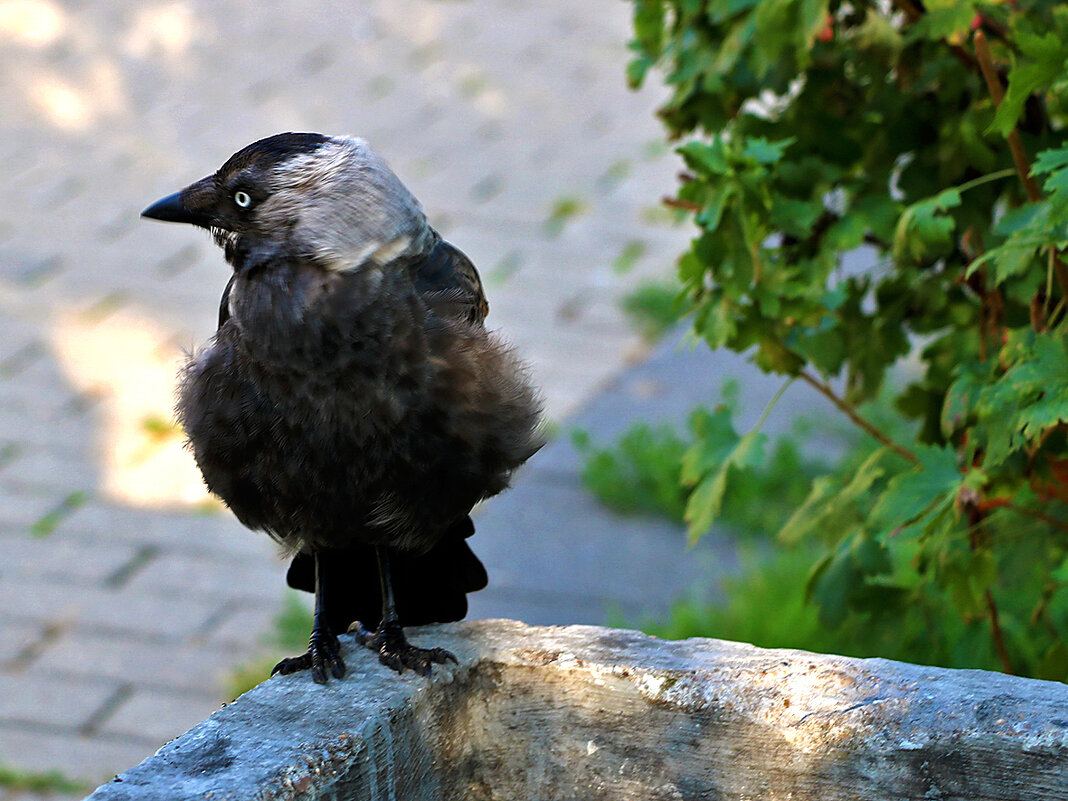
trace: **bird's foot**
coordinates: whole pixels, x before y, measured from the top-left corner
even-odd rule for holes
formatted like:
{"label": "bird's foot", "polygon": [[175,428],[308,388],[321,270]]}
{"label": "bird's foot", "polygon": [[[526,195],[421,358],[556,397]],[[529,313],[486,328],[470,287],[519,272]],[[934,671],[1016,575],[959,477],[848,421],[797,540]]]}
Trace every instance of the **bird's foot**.
{"label": "bird's foot", "polygon": [[282,659],[272,670],[271,675],[279,674],[286,675],[310,668],[313,681],[322,685],[328,681],[327,671],[335,678],[341,679],[345,674],[346,667],[340,655],[340,646],[338,637],[326,626],[319,628],[313,628],[309,641],[309,650],[300,656]]}
{"label": "bird's foot", "polygon": [[407,667],[422,676],[429,676],[432,664],[445,664],[448,660],[458,664],[456,657],[449,651],[439,648],[426,649],[413,646],[408,642],[400,625],[396,622],[384,623],[373,633],[365,629],[357,620],[349,628],[357,643],[377,652],[381,663],[400,673]]}

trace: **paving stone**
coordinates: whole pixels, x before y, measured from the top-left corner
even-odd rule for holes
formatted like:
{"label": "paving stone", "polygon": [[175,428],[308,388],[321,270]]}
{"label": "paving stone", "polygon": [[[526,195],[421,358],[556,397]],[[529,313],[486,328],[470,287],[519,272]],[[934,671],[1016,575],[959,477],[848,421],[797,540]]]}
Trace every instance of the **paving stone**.
{"label": "paving stone", "polygon": [[24,580],[33,577],[49,580],[76,578],[81,583],[103,584],[133,559],[137,552],[132,546],[120,543],[103,543],[93,546],[56,536],[35,537],[29,534],[11,533],[0,533],[0,551],[3,555],[0,565],[0,586],[7,577],[17,577]]}
{"label": "paving stone", "polygon": [[105,635],[88,631],[73,630],[68,632],[51,645],[33,662],[32,669],[36,675],[53,677],[57,681],[66,681],[69,677],[102,679],[131,684],[137,688],[159,692],[169,689],[221,699],[229,671],[244,662],[243,653],[223,644],[202,644],[198,637],[171,642],[147,642],[142,638],[121,632]]}
{"label": "paving stone", "polygon": [[102,735],[115,735],[132,740],[144,741],[147,745],[157,747],[187,731],[220,707],[220,697],[194,693],[164,692],[138,689],[125,700],[103,724],[100,730]]}
{"label": "paving stone", "polygon": [[60,522],[56,532],[74,539],[90,542],[113,541],[155,546],[170,552],[210,556],[214,559],[236,561],[255,559],[261,564],[271,564],[276,558],[276,548],[267,536],[247,530],[225,509],[213,506],[207,510],[181,513],[167,510],[132,508],[91,500]]}
{"label": "paving stone", "polygon": [[0,495],[44,496],[62,498],[72,493],[89,494],[100,487],[101,467],[93,461],[68,452],[49,452],[39,448],[37,453],[20,457],[17,464],[12,469],[0,471]]}
{"label": "paving stone", "polygon": [[74,793],[30,793],[19,791],[0,788],[0,801],[81,801],[85,794],[80,792]]}
{"label": "paving stone", "polygon": [[90,585],[79,586],[73,582],[55,583],[27,580],[20,577],[8,577],[3,580],[4,610],[7,615],[25,621],[39,621],[70,628],[75,627],[104,633],[129,632],[158,641],[175,641],[197,634],[208,627],[220,604],[194,600],[177,593],[169,596],[148,595],[103,589]]}
{"label": "paving stone", "polygon": [[0,698],[0,720],[8,725],[16,723],[74,730],[86,723],[119,689],[118,683],[93,680],[70,679],[61,684],[32,672],[13,673],[6,669],[0,676],[3,688]]}
{"label": "paving stone", "polygon": [[31,528],[59,506],[63,498],[50,495],[30,495],[10,488],[6,491],[0,490],[0,531],[8,531],[19,532],[28,536]]}
{"label": "paving stone", "polygon": [[0,751],[6,764],[15,765],[19,770],[46,772],[58,769],[65,776],[92,786],[104,781],[151,755],[155,749],[141,742],[124,738],[84,737],[76,734],[41,730],[0,724]]}
{"label": "paving stone", "polygon": [[287,566],[280,560],[272,564],[256,564],[240,565],[187,554],[165,552],[160,554],[134,576],[128,585],[131,592],[143,592],[151,594],[180,593],[193,598],[239,600],[257,600],[272,604],[277,602],[285,585],[285,573]]}
{"label": "paving stone", "polygon": [[[87,426],[84,421],[66,417],[57,417],[41,411],[34,412],[27,407],[8,409],[0,414],[0,441],[9,442],[14,441],[67,453],[83,453],[87,443]],[[68,401],[70,395],[57,399],[57,404]]]}
{"label": "paving stone", "polygon": [[[254,602],[237,600],[228,604],[223,613],[203,639],[206,644],[218,644],[237,652],[248,653],[268,646],[270,637],[275,630],[274,621],[283,608],[285,593],[294,591],[283,589],[283,583],[277,583],[274,600]],[[310,615],[311,603],[311,594],[300,593],[299,597],[306,602]]]}
{"label": "paving stone", "polygon": [[663,520],[607,515],[587,493],[572,480],[567,483],[546,479],[533,472],[513,492],[485,505],[475,520],[479,536],[472,544],[500,589],[538,590],[626,605],[638,604],[650,612],[666,612],[672,601],[690,589],[710,596],[719,578],[732,572],[736,563],[732,544],[720,538],[706,538],[698,547],[688,550],[679,527]]}
{"label": "paving stone", "polygon": [[41,637],[43,627],[32,622],[18,621],[0,617],[0,668],[6,665]]}

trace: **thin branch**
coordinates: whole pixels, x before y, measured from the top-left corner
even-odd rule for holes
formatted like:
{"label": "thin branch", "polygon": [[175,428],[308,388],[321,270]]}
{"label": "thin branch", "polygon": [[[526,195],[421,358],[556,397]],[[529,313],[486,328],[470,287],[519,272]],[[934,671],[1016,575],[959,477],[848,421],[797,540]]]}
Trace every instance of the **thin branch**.
{"label": "thin branch", "polygon": [[985,596],[992,637],[996,650],[1004,672],[1011,675],[1015,673],[1004,639],[1002,630],[999,623],[998,609],[991,591],[987,588]]}
{"label": "thin branch", "polygon": [[[973,39],[977,60],[995,107],[999,107],[1004,97],[1004,90],[994,65],[986,37],[982,30],[976,30]],[[1016,169],[1031,202],[1038,202],[1041,198],[1041,193],[1036,182],[1031,174],[1030,162],[1015,122],[1012,129],[1006,137],[1011,151]]]}
{"label": "thin branch", "polygon": [[854,423],[875,439],[891,449],[913,464],[919,464],[920,460],[916,455],[904,447],[892,441],[889,437],[860,415],[853,406],[837,395],[830,386],[804,371],[800,371],[798,376],[828,399]]}
{"label": "thin branch", "polygon": [[702,206],[696,203],[686,200],[669,197],[663,197],[661,201],[663,205],[673,208],[681,209],[692,212],[699,212],[703,210]]}
{"label": "thin branch", "polygon": [[1055,528],[1068,532],[1068,522],[1057,519],[1043,513],[1015,505],[1009,501],[1001,506],[1006,509],[1016,513],[1045,523]]}
{"label": "thin branch", "polygon": [[795,377],[791,376],[780,386],[766,405],[752,431],[759,431],[763,426],[771,412],[777,404],[785,392],[795,381]]}
{"label": "thin branch", "polygon": [[[986,513],[979,507],[979,493],[972,491],[967,494],[963,504],[967,511],[969,522],[969,543],[971,551],[975,552],[988,543],[989,539],[989,533],[985,527]],[[998,608],[990,587],[986,587],[984,595],[993,643],[1004,672],[1010,674],[1014,673],[1012,663],[1005,642],[999,619]]]}
{"label": "thin branch", "polygon": [[863,240],[866,244],[869,244],[879,248],[885,251],[890,251],[892,247],[890,243],[885,241],[870,233],[865,233]]}
{"label": "thin branch", "polygon": [[1050,264],[1052,268],[1052,273],[1056,278],[1062,292],[1062,296],[1068,297],[1068,269],[1064,263],[1060,258],[1055,247],[1051,245],[1049,253]]}
{"label": "thin branch", "polygon": [[1057,589],[1059,589],[1059,584],[1051,581],[1046,581],[1039,599],[1029,618],[1029,626],[1033,628],[1041,623],[1045,625],[1050,634],[1056,637],[1059,636],[1057,629],[1047,615],[1047,609]]}

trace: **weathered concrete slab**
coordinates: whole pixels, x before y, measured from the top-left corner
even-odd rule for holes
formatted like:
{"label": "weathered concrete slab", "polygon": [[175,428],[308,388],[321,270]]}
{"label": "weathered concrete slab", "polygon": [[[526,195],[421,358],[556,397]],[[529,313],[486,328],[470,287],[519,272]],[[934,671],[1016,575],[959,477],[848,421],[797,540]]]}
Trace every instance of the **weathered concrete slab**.
{"label": "weathered concrete slab", "polygon": [[268,680],[92,795],[92,801],[287,799],[704,799],[878,799],[1039,800],[1068,799],[1068,686],[983,672],[929,668],[876,659],[862,660],[699,639],[669,643],[634,632],[579,626],[538,628],[496,619],[415,630],[414,641],[448,647],[460,658],[460,666],[438,670],[431,680],[389,672],[368,652],[346,648],[349,675],[322,688],[301,674]]}

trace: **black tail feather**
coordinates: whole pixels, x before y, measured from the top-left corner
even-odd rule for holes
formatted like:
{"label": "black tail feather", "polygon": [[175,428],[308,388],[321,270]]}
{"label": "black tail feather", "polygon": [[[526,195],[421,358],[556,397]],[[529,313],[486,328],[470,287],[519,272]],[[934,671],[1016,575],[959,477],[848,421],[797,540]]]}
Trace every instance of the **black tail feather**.
{"label": "black tail feather", "polygon": [[[428,553],[417,555],[396,551],[391,552],[394,593],[400,622],[405,626],[457,621],[463,619],[467,612],[467,593],[483,589],[487,583],[487,575],[484,567],[467,544],[466,538],[475,532],[469,516],[458,521]],[[343,633],[355,619],[373,631],[381,620],[381,596],[376,557],[372,546],[358,546],[350,549],[332,549],[319,552],[323,586],[323,609],[332,631]],[[301,552],[292,559],[287,575],[287,583],[295,589],[314,592],[314,560],[311,553]]]}

